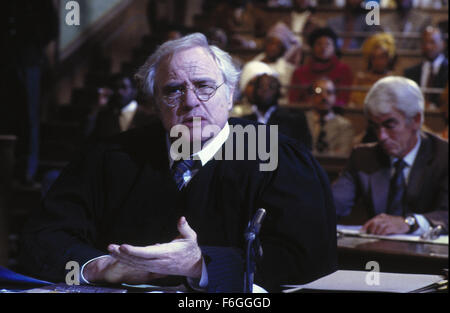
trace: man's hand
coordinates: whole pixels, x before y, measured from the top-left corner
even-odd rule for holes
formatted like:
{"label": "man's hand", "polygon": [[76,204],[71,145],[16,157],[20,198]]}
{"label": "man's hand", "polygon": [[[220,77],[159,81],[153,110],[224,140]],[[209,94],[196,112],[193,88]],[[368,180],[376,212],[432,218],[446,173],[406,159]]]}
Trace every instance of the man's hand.
{"label": "man's hand", "polygon": [[361,230],[367,233],[379,235],[400,234],[407,233],[409,230],[409,226],[404,222],[404,218],[402,216],[398,216],[388,215],[383,213],[378,215],[366,222],[363,226]]}
{"label": "man's hand", "polygon": [[129,266],[110,256],[106,256],[99,258],[92,261],[86,265],[83,271],[83,275],[86,280],[93,283],[117,283],[140,284],[148,283],[155,279],[164,277],[166,275],[162,275],[140,270]]}
{"label": "man's hand", "polygon": [[181,217],[177,225],[180,236],[168,243],[152,245],[144,247],[138,247],[125,244],[119,246],[113,244],[109,245],[108,249],[113,257],[130,267],[137,270],[166,275],[175,275],[184,276],[192,278],[200,278],[202,271],[202,258],[201,251],[197,243],[197,236],[195,232],[188,224],[185,218]]}

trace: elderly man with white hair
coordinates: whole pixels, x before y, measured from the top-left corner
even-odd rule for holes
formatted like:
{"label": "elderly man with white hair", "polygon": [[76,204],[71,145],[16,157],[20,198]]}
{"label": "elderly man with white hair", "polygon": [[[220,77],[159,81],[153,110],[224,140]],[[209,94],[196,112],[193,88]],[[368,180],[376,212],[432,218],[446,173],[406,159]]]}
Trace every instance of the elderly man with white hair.
{"label": "elderly man with white hair", "polygon": [[369,123],[374,128],[378,141],[374,143],[360,145],[353,150],[346,168],[342,174],[334,183],[332,187],[338,217],[348,216],[357,204],[363,205],[368,217],[362,229],[368,233],[383,235],[406,233],[422,234],[431,227],[441,226],[444,232],[448,232],[448,143],[429,133],[420,131],[424,118],[424,98],[418,86],[414,81],[401,77],[392,76],[381,79],[372,87],[365,99],[365,113]]}
{"label": "elderly man with white hair", "polygon": [[[244,235],[250,220],[261,207],[267,212],[259,237],[264,254],[257,262],[254,282],[268,291],[280,291],[283,285],[309,282],[334,271],[337,267],[335,214],[330,187],[325,173],[304,147],[268,127],[240,119],[229,119],[229,112],[233,104],[233,95],[239,76],[229,54],[214,46],[209,45],[204,35],[196,33],[162,44],[136,74],[145,92],[153,101],[158,116],[150,125],[120,134],[92,146],[66,168],[47,194],[40,209],[35,210],[23,234],[21,263],[27,273],[56,282],[64,281],[66,262],[78,261],[84,283],[116,283],[164,285],[183,285],[207,292],[239,292],[244,290],[244,272],[247,247]],[[252,148],[267,143],[276,151],[278,165],[267,171],[260,170],[268,159],[252,157]],[[180,159],[177,155],[178,146],[191,151]],[[234,139],[245,131],[249,134],[245,142]]]}

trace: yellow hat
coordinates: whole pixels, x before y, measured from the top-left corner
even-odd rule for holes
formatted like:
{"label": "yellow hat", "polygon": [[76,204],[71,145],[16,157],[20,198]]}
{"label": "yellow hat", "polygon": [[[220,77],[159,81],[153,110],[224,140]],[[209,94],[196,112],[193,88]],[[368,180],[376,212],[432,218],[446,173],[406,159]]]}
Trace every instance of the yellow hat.
{"label": "yellow hat", "polygon": [[373,35],[366,39],[362,47],[362,53],[367,62],[368,61],[372,52],[377,46],[383,49],[388,52],[388,55],[391,60],[394,57],[396,52],[395,41],[394,37],[389,33],[378,33]]}

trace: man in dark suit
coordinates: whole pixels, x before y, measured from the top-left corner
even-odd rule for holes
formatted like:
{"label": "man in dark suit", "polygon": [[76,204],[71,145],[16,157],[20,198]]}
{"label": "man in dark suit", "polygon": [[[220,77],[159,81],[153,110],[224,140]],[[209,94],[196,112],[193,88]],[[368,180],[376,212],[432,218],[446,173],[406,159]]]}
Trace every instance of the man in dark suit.
{"label": "man in dark suit", "polygon": [[349,215],[358,202],[366,209],[369,219],[363,226],[363,230],[376,234],[416,233],[420,234],[432,227],[439,225],[448,233],[448,143],[433,135],[420,131],[424,116],[424,101],[422,93],[416,83],[406,78],[393,76],[381,79],[370,90],[365,100],[365,111],[369,121],[376,133],[379,142],[359,146],[354,149],[345,170],[332,187],[338,217]]}
{"label": "man in dark suit", "polygon": [[255,78],[252,101],[254,113],[243,117],[243,118],[269,125],[278,125],[278,130],[282,133],[301,142],[310,149],[312,148],[312,140],[305,115],[300,109],[291,109],[279,107],[278,102],[281,95],[280,89],[281,87],[279,80],[274,76],[267,74],[263,74]]}
{"label": "man in dark suit", "polygon": [[[147,61],[137,75],[146,94],[154,99],[159,118],[147,127],[134,129],[95,145],[67,167],[49,191],[40,209],[35,211],[23,234],[22,264],[27,272],[53,281],[64,280],[66,262],[75,261],[81,265],[82,281],[96,283],[187,283],[191,287],[212,292],[238,292],[243,290],[245,240],[244,231],[257,208],[263,207],[268,211],[259,235],[264,254],[258,262],[255,283],[270,291],[279,291],[282,284],[308,282],[336,270],[336,238],[335,211],[326,175],[304,147],[282,135],[274,137],[267,127],[233,119],[227,120],[232,105],[233,91],[239,75],[228,54],[216,47],[209,46],[204,35],[197,33],[163,44]],[[277,165],[273,170],[262,170],[264,157],[250,158],[252,142],[261,145],[268,141],[275,150]],[[237,140],[239,126],[247,130],[254,127],[256,135],[264,133],[264,140],[249,139],[241,146]],[[236,158],[243,151],[244,157]],[[185,150],[191,151],[184,157]]]}
{"label": "man in dark suit", "polygon": [[121,73],[116,73],[110,79],[109,87],[112,93],[105,107],[100,110],[97,114],[88,117],[86,128],[86,134],[92,139],[96,139],[113,135],[135,127],[144,126],[151,119],[151,115],[146,108],[139,104],[136,100],[136,89],[131,78],[126,75]]}
{"label": "man in dark suit", "polygon": [[[424,57],[424,61],[412,67],[405,69],[404,76],[413,80],[422,88],[439,88],[444,89],[448,80],[448,61],[444,54],[445,43],[441,32],[438,28],[430,26],[426,28],[422,35],[422,52]],[[438,106],[440,105],[439,99],[441,94],[426,94],[425,99],[427,105]]]}

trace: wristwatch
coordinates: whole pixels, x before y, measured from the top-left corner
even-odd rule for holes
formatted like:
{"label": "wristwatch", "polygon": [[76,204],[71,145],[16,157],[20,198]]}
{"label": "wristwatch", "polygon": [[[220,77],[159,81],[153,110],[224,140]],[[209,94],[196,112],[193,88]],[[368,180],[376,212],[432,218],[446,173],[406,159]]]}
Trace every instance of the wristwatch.
{"label": "wristwatch", "polygon": [[416,219],[413,215],[409,215],[405,217],[404,221],[409,227],[409,229],[408,233],[412,233],[413,232],[418,228],[418,224]]}

